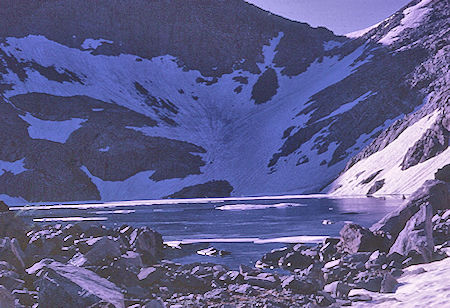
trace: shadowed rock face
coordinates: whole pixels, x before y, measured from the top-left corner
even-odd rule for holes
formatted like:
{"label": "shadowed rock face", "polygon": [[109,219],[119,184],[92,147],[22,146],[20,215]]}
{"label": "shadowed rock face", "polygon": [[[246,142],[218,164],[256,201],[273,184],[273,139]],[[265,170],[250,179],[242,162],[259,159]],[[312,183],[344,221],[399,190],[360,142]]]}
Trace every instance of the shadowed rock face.
{"label": "shadowed rock face", "polygon": [[[155,170],[151,178],[156,181],[176,177],[184,177],[190,174],[200,172],[200,168],[204,163],[200,157],[190,152],[203,153],[204,149],[185,142],[157,137],[149,137],[131,129],[127,129],[126,126],[154,126],[156,121],[125,108],[83,96],[71,97],[60,97],[35,93],[12,97],[11,101],[19,112],[6,103],[0,104],[4,111],[2,115],[8,118],[1,124],[7,127],[0,134],[7,146],[1,149],[0,160],[15,161],[24,158],[24,166],[27,170],[17,175],[10,172],[3,173],[0,177],[0,192],[12,196],[21,196],[29,201],[100,200],[99,192],[86,173],[80,169],[83,165],[95,176],[112,181],[124,180],[143,170]],[[41,120],[62,121],[74,118],[83,118],[87,120],[80,129],[76,130],[64,144],[47,140],[31,139],[27,131],[28,124],[18,116],[28,113]],[[107,147],[108,151],[98,151]]]}

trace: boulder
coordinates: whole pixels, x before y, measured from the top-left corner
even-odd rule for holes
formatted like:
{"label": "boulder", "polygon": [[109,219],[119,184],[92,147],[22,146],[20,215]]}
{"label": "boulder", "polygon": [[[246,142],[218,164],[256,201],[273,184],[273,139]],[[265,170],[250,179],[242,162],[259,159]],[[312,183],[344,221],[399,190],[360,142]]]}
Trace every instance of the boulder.
{"label": "boulder", "polygon": [[374,234],[368,229],[356,224],[347,224],[341,229],[340,234],[340,241],[337,247],[339,252],[353,254],[359,252],[372,252],[376,250],[383,249],[384,245],[383,239],[379,237]]}
{"label": "boulder", "polygon": [[7,212],[9,211],[9,207],[8,206],[5,202],[0,200],[0,212]]}
{"label": "boulder", "polygon": [[355,278],[355,284],[357,288],[361,288],[374,292],[380,292],[381,286],[384,276],[380,273],[375,272],[371,272],[365,271],[367,272],[360,272]]}
{"label": "boulder", "polygon": [[15,299],[14,297],[4,286],[0,285],[0,308],[14,308],[15,306]]}
{"label": "boulder", "polygon": [[387,234],[390,239],[388,246],[390,247],[395,241],[400,233],[405,227],[408,221],[419,211],[421,206],[428,203],[432,209],[432,216],[439,210],[450,209],[450,183],[446,183],[438,180],[427,180],[423,186],[413,193],[406,203],[396,210],[388,214],[370,228],[373,233],[380,232]]}
{"label": "boulder", "polygon": [[395,252],[401,255],[408,256],[413,252],[421,256],[422,260],[417,260],[420,262],[431,262],[434,250],[434,246],[432,224],[432,220],[433,211],[430,204],[424,204],[409,220],[403,230],[399,234],[396,240],[390,249],[390,254]]}
{"label": "boulder", "polygon": [[311,294],[317,292],[319,288],[319,284],[317,283],[313,280],[307,278],[299,277],[293,275],[286,278],[282,281],[281,286],[284,290],[288,290],[294,293],[301,294]]}
{"label": "boulder", "polygon": [[435,178],[436,180],[440,180],[446,182],[450,182],[450,164],[448,164],[439,169],[437,171],[435,174]]}
{"label": "boulder", "polygon": [[27,272],[38,277],[36,284],[39,290],[39,307],[62,307],[71,308],[88,307],[103,302],[112,307],[121,308],[125,307],[124,301],[124,297],[119,289],[112,283],[89,270],[71,265],[63,264],[50,259],[45,259],[31,267]]}
{"label": "boulder", "polygon": [[4,238],[0,238],[0,260],[5,261],[9,263],[19,270],[24,268],[25,266],[24,260],[25,256],[17,240],[18,239],[6,237]]}
{"label": "boulder", "polygon": [[130,247],[135,251],[140,254],[143,262],[148,265],[152,265],[162,258],[163,252],[163,242],[161,234],[148,228],[149,227],[142,227],[144,228],[134,229],[130,236]]}
{"label": "boulder", "polygon": [[380,290],[381,293],[394,293],[397,287],[398,283],[396,279],[389,273],[385,273],[382,280]]}
{"label": "boulder", "polygon": [[256,276],[245,276],[244,279],[244,283],[246,283],[250,285],[259,287],[267,289],[273,289],[277,288],[279,281],[277,277],[272,274],[266,273],[262,273]]}
{"label": "boulder", "polygon": [[73,257],[70,261],[70,263],[76,266],[99,265],[105,259],[111,259],[116,258],[121,256],[120,244],[118,239],[107,236],[102,237],[89,239],[86,243],[88,247],[88,252],[83,255],[79,253]]}
{"label": "boulder", "polygon": [[280,257],[278,265],[282,268],[293,270],[294,269],[304,269],[311,265],[314,261],[314,255],[312,256],[308,255],[303,251],[295,251],[287,253],[284,257]]}
{"label": "boulder", "polygon": [[139,268],[143,267],[143,264],[141,256],[136,252],[131,251],[127,251],[127,252],[121,255],[119,259],[116,263],[123,267],[128,268]]}
{"label": "boulder", "polygon": [[324,291],[329,293],[336,298],[342,298],[340,299],[347,298],[347,297],[351,289],[351,287],[347,284],[343,282],[339,281],[336,281],[331,283],[324,286]]}
{"label": "boulder", "polygon": [[139,280],[140,281],[146,285],[152,285],[160,280],[164,275],[163,271],[159,268],[151,267],[147,267],[149,268],[142,268],[137,276]]}

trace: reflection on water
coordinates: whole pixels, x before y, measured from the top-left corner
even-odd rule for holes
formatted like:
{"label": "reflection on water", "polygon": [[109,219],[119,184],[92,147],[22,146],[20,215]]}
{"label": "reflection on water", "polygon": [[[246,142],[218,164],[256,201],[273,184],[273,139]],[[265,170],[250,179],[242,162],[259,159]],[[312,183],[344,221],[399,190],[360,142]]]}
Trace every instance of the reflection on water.
{"label": "reflection on water", "polygon": [[224,263],[230,265],[253,262],[269,250],[283,246],[287,243],[310,242],[321,242],[325,236],[338,236],[340,230],[345,223],[351,221],[367,227],[371,225],[400,204],[401,200],[382,200],[374,198],[342,199],[311,198],[293,199],[259,199],[255,200],[248,199],[236,201],[222,200],[195,203],[191,200],[176,203],[160,204],[144,205],[132,202],[108,204],[105,208],[82,205],[78,207],[74,205],[55,208],[43,207],[18,211],[25,219],[39,223],[65,223],[79,221],[99,221],[106,226],[113,227],[126,224],[138,227],[147,226],[161,233],[166,242],[186,242],[197,243],[207,247],[211,245],[219,249],[231,251],[232,255],[219,258],[192,255],[177,261],[185,262],[198,261],[208,261]]}

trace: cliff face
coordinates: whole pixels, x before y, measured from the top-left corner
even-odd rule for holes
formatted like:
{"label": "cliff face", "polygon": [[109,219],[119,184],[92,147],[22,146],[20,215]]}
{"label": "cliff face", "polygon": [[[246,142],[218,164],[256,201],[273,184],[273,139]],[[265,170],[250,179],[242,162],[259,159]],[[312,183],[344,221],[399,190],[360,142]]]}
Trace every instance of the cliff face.
{"label": "cliff face", "polygon": [[[241,1],[162,1],[82,1],[78,0],[46,1],[8,1],[0,13],[0,96],[1,101],[0,196],[14,202],[37,201],[115,200],[165,197],[195,191],[202,196],[218,190],[222,194],[250,195],[317,192],[334,180],[343,169],[347,170],[325,190],[340,194],[364,194],[378,181],[385,180],[380,192],[407,192],[416,188],[394,187],[389,172],[400,165],[400,174],[414,178],[419,186],[437,168],[448,162],[448,36],[445,25],[448,20],[448,5],[443,1],[416,1],[361,37],[354,39],[336,36],[328,30],[286,20]],[[375,156],[385,155],[409,131],[419,126],[399,147],[405,152],[395,154],[395,164],[381,166]],[[362,178],[382,169],[372,180],[360,186],[355,179],[357,175]]]}

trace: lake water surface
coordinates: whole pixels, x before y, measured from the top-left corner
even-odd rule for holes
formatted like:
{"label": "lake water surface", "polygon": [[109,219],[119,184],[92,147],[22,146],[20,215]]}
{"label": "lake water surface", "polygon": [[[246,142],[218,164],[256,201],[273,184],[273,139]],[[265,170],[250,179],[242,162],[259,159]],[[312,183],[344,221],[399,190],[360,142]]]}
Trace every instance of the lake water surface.
{"label": "lake water surface", "polygon": [[[162,234],[165,242],[191,243],[192,253],[179,258],[174,261],[185,263],[207,261],[224,264],[233,267],[243,264],[252,264],[264,254],[272,249],[282,247],[288,244],[321,242],[326,236],[338,236],[340,230],[346,222],[354,222],[367,227],[377,221],[400,204],[401,200],[368,198],[336,199],[304,197],[298,198],[264,198],[236,200],[221,199],[181,201],[166,200],[159,202],[123,202],[94,205],[90,204],[48,207],[17,208],[19,214],[27,220],[37,223],[66,223],[78,221],[90,221],[112,227],[127,224],[137,227],[148,226]],[[220,257],[200,256],[194,252],[199,249],[211,247],[231,251],[231,255]],[[324,224],[325,219],[332,224]]]}

